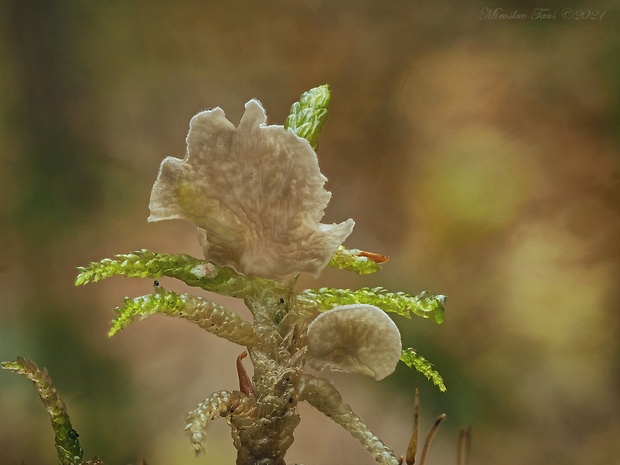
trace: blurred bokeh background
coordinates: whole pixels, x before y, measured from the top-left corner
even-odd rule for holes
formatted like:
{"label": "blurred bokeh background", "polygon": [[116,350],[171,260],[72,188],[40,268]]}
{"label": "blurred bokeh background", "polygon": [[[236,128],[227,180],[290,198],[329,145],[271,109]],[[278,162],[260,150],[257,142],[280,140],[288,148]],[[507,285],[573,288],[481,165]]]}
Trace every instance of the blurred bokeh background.
{"label": "blurred bokeh background", "polygon": [[[151,281],[115,279],[82,288],[72,287],[77,265],[138,248],[201,255],[192,225],[183,222],[147,223],[149,193],[161,160],[168,155],[184,156],[188,119],[203,108],[221,106],[236,125],[249,98],[261,99],[273,124],[282,124],[291,103],[310,87],[329,82],[333,93],[331,113],[317,154],[333,195],[324,223],[354,218],[358,224],[346,244],[391,256],[380,274],[360,277],[329,269],[318,281],[304,276],[298,287],[356,287],[380,285],[413,293],[425,290],[449,295],[445,324],[397,319],[405,342],[432,360],[447,382],[448,392],[444,395],[404,366],[382,383],[358,376],[329,374],[352,406],[390,446],[403,453],[410,433],[413,386],[420,383],[424,430],[442,411],[449,415],[434,443],[428,464],[455,464],[458,429],[468,423],[474,432],[471,464],[620,464],[620,139],[620,12],[617,1],[546,2],[551,19],[534,19],[537,2],[429,2],[361,0],[189,1],[3,0],[0,7],[0,360],[22,356],[48,367],[65,400],[88,457],[97,454],[109,464],[137,464],[143,457],[150,465],[233,464],[235,455],[224,420],[212,424],[208,454],[195,460],[183,428],[185,414],[212,391],[236,388],[234,361],[241,349],[181,321],[155,316],[110,339],[106,335],[113,308],[125,297],[151,293]],[[0,463],[33,465],[56,463],[51,427],[32,387],[26,380],[4,371],[0,375]],[[372,464],[372,458],[346,433],[306,405],[288,461],[320,465]],[[525,19],[499,18],[502,14],[524,13]],[[240,303],[228,301],[233,308],[248,316]],[[577,19],[589,8],[591,19]]]}

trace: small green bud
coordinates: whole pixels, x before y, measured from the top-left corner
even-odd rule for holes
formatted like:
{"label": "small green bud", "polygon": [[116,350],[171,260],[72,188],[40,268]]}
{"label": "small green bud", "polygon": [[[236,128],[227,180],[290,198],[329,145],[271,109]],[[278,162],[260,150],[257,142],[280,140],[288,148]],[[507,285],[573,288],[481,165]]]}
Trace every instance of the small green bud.
{"label": "small green bud", "polygon": [[285,121],[284,126],[293,132],[298,136],[307,140],[315,151],[318,149],[318,141],[327,118],[329,105],[331,96],[328,85],[324,85],[313,88],[302,94],[298,102],[295,102],[291,107],[289,115]]}

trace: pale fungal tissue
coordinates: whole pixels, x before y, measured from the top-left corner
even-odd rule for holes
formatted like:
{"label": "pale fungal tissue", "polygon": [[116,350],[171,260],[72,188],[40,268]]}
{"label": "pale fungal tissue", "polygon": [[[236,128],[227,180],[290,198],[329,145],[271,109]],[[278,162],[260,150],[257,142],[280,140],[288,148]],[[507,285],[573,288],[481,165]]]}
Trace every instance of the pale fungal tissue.
{"label": "pale fungal tissue", "polygon": [[201,112],[192,118],[187,139],[187,153],[184,159],[168,157],[163,161],[151,194],[149,221],[184,219],[197,225],[205,258],[219,265],[229,266],[248,276],[257,276],[287,282],[302,271],[318,275],[353,229],[354,221],[349,219],[339,224],[320,224],[321,219],[332,194],[323,188],[326,178],[320,171],[316,154],[307,141],[280,125],[266,125],[266,113],[258,100],[250,100],[245,106],[245,112],[237,128],[231,123],[220,107]]}
{"label": "pale fungal tissue", "polygon": [[400,359],[402,348],[400,333],[393,320],[377,307],[365,303],[339,306],[320,314],[308,327],[308,364],[313,368],[320,370],[326,368],[334,370],[368,375],[380,380],[392,373]]}
{"label": "pale fungal tissue", "polygon": [[211,277],[215,275],[216,271],[214,266],[210,263],[201,263],[190,270],[191,273],[198,278]]}

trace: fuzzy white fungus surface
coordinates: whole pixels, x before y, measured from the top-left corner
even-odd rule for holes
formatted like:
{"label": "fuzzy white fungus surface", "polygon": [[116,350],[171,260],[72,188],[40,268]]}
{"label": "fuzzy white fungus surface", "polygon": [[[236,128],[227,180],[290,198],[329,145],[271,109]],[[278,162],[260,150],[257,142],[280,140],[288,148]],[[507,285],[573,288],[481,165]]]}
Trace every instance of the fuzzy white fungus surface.
{"label": "fuzzy white fungus surface", "polygon": [[320,224],[331,195],[323,186],[327,179],[320,172],[317,157],[308,142],[281,126],[267,125],[265,112],[258,100],[250,100],[245,106],[245,112],[237,128],[231,123],[220,108],[200,112],[192,118],[187,139],[187,154],[183,160],[169,156],[163,161],[151,194],[149,221],[184,219],[196,224],[206,259],[220,265],[230,266],[247,275],[286,281],[301,272],[308,272],[317,276],[352,230],[354,223],[351,219],[339,224]]}
{"label": "fuzzy white fungus surface", "polygon": [[308,364],[313,368],[320,370],[326,368],[334,370],[369,375],[380,381],[393,372],[400,358],[402,346],[399,330],[391,319],[381,310],[375,306],[363,304],[354,304],[336,307],[319,315],[308,327]]}

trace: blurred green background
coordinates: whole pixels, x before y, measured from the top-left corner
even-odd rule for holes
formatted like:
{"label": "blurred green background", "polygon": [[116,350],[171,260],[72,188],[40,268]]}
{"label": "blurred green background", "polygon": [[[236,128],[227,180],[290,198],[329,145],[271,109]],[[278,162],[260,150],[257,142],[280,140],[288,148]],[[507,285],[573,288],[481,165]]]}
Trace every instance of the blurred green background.
{"label": "blurred green background", "polygon": [[[410,431],[413,385],[420,383],[424,430],[442,411],[448,415],[432,449],[429,464],[455,464],[457,430],[466,423],[473,427],[472,464],[620,464],[620,155],[620,21],[617,1],[546,2],[556,19],[532,19],[537,2],[457,2],[278,0],[269,2],[241,1],[4,0],[0,7],[0,360],[13,360],[18,354],[48,367],[65,400],[88,457],[97,454],[109,464],[221,464],[233,464],[235,455],[224,420],[212,424],[208,455],[195,460],[183,428],[185,414],[212,391],[236,388],[234,361],[241,349],[183,322],[156,316],[108,340],[106,335],[113,308],[125,297],[151,292],[150,281],[116,279],[83,288],[72,287],[77,265],[137,248],[201,255],[192,225],[181,222],[147,224],[149,192],[161,160],[168,155],[183,156],[189,118],[204,108],[221,106],[236,125],[249,98],[260,98],[273,124],[282,124],[292,102],[310,87],[329,82],[334,97],[318,155],[333,196],[324,223],[354,218],[358,224],[346,244],[391,256],[380,274],[360,277],[329,269],[317,282],[305,276],[298,287],[356,287],[380,285],[413,293],[423,289],[449,295],[445,324],[398,319],[406,346],[413,346],[435,363],[449,389],[444,395],[404,366],[382,383],[354,375],[330,375],[348,401],[390,446],[404,453]],[[32,387],[26,380],[4,371],[0,375],[0,463],[33,465],[56,463],[51,427]],[[319,465],[372,464],[372,458],[346,433],[306,405],[288,461]],[[489,19],[494,8],[526,14],[526,19]],[[606,12],[602,19],[574,19],[587,8]],[[573,8],[573,20],[562,19],[564,8]],[[228,302],[246,316],[242,304]]]}

